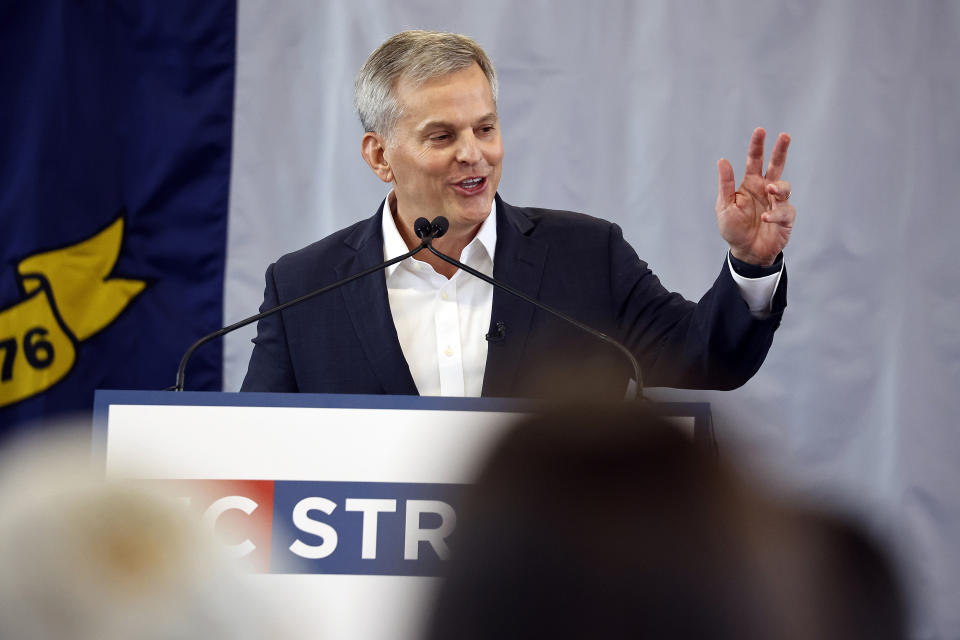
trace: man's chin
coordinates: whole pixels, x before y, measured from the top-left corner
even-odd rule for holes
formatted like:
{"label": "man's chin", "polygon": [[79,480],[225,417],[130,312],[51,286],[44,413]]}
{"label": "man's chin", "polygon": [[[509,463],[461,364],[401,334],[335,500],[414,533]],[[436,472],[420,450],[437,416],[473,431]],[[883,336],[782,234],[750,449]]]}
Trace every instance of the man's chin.
{"label": "man's chin", "polygon": [[445,214],[452,226],[463,227],[478,226],[484,222],[491,213],[492,203],[492,198],[483,203],[478,203],[478,205],[465,208],[459,208]]}

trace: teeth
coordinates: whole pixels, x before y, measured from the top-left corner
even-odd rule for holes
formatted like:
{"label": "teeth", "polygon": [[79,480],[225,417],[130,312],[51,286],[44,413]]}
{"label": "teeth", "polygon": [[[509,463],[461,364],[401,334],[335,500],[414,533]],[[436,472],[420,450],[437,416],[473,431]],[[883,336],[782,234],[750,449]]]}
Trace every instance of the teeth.
{"label": "teeth", "polygon": [[472,187],[478,185],[482,180],[482,178],[474,178],[472,179],[468,179],[461,182],[460,184],[465,187]]}

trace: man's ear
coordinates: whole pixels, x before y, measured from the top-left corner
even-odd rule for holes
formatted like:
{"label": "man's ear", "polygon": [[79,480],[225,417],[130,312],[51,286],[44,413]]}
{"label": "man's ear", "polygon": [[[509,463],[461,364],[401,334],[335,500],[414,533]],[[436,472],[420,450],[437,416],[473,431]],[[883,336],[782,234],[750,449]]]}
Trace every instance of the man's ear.
{"label": "man's ear", "polygon": [[386,142],[379,134],[372,132],[366,132],[363,136],[361,143],[361,151],[363,158],[377,176],[384,182],[389,183],[393,181],[393,174],[392,169],[385,157],[385,152]]}

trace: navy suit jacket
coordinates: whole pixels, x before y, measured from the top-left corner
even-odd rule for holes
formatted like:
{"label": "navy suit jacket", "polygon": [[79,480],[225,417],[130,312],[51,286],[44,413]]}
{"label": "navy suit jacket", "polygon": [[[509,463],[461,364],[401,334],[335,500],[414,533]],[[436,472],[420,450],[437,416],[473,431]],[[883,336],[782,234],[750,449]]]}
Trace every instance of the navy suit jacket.
{"label": "navy suit jacket", "polygon": [[[785,306],[786,274],[781,277],[771,316],[762,320],[752,317],[725,263],[713,285],[697,304],[667,290],[623,238],[618,225],[578,213],[511,206],[497,196],[497,241],[494,259],[494,277],[622,341],[638,356],[647,386],[729,389],[742,385],[757,371],[767,352]],[[389,306],[384,274],[376,273],[261,320],[242,391],[390,394],[418,394],[399,343]],[[508,293],[495,288],[490,324],[504,323],[504,339],[489,344],[482,395],[487,396],[537,396],[547,392],[542,380],[559,371],[583,372],[588,365],[613,373],[624,385],[612,384],[611,395],[622,397],[630,370],[621,353]],[[268,268],[262,311],[383,262],[382,205],[374,216],[282,258]]]}

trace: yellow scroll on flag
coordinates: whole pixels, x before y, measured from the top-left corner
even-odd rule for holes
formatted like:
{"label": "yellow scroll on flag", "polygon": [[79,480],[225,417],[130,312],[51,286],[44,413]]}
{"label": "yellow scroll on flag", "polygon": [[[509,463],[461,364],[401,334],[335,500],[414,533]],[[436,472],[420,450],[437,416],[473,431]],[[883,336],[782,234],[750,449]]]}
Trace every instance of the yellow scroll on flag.
{"label": "yellow scroll on flag", "polygon": [[0,406],[11,404],[40,393],[61,380],[73,368],[77,355],[77,343],[90,337],[110,324],[145,286],[143,281],[108,277],[118,257],[123,238],[123,218],[121,217],[93,237],[73,245],[33,255],[21,261],[17,268],[18,277],[26,298],[0,312]]}

